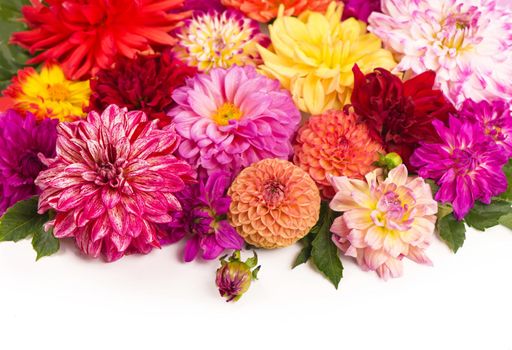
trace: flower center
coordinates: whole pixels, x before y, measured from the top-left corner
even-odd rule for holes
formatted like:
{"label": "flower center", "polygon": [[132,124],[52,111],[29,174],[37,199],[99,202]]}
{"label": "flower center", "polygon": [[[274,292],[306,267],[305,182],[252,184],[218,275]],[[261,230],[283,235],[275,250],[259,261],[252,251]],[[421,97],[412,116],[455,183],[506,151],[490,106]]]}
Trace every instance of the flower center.
{"label": "flower center", "polygon": [[478,165],[478,160],[472,153],[462,149],[455,149],[453,152],[453,157],[456,168],[460,171],[458,172],[466,174],[476,169]]}
{"label": "flower center", "polygon": [[207,206],[196,206],[192,211],[192,217],[194,218],[191,222],[189,227],[191,232],[194,234],[204,235],[209,234],[214,234],[218,228],[218,223],[216,214],[213,209]]}
{"label": "flower center", "polygon": [[442,24],[442,30],[436,34],[436,38],[439,42],[439,46],[443,49],[447,50],[447,54],[450,56],[454,56],[457,52],[470,49],[480,40],[476,35],[476,24],[480,15],[474,8],[468,12],[456,14],[449,16]]}
{"label": "flower center", "polygon": [[50,100],[57,101],[64,101],[69,100],[70,96],[70,92],[66,85],[62,83],[57,83],[55,84],[49,84],[47,85],[47,89],[49,97]]}
{"label": "flower center", "polygon": [[393,190],[389,190],[381,197],[377,205],[377,208],[371,214],[371,218],[375,225],[388,228],[392,230],[405,231],[409,230],[412,227],[413,219],[409,219],[410,204],[414,204],[414,199],[410,190],[406,190],[407,193],[405,194],[403,199]]}
{"label": "flower center", "polygon": [[43,164],[42,164],[34,151],[30,150],[24,154],[20,157],[19,164],[19,168],[20,174],[23,178],[28,179],[35,179],[39,173],[43,168]]}
{"label": "flower center", "polygon": [[263,198],[266,203],[269,207],[278,207],[284,199],[285,195],[285,186],[277,181],[273,180],[268,182],[264,185],[263,192]]}
{"label": "flower center", "polygon": [[96,171],[97,175],[95,180],[95,184],[100,185],[108,185],[114,188],[116,188],[120,186],[123,179],[123,168],[127,161],[123,158],[117,158],[117,154],[116,150],[114,146],[109,144],[107,147],[106,158],[104,161],[97,163],[96,167]]}
{"label": "flower center", "polygon": [[212,118],[217,124],[223,126],[228,125],[231,120],[238,120],[242,117],[242,113],[238,107],[231,103],[224,103],[214,114]]}

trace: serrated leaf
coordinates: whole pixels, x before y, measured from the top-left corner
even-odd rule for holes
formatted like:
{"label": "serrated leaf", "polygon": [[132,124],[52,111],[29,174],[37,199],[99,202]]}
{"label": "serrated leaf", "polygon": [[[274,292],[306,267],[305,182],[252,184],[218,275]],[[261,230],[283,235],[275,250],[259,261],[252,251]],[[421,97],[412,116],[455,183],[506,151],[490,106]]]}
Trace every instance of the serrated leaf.
{"label": "serrated leaf", "polygon": [[52,255],[58,251],[60,247],[60,243],[58,239],[54,237],[52,229],[47,232],[41,227],[34,235],[32,241],[32,245],[37,254],[36,261],[43,257]]}
{"label": "serrated leaf", "polygon": [[508,214],[503,216],[499,219],[499,223],[504,226],[512,230],[512,213],[510,213]]}
{"label": "serrated leaf", "polygon": [[507,190],[498,197],[506,200],[511,201],[512,201],[512,158],[503,168],[503,170],[506,176],[508,185]]}
{"label": "serrated leaf", "polygon": [[467,224],[472,227],[481,231],[485,231],[485,229],[498,225],[501,217],[511,212],[511,204],[507,201],[498,199],[494,199],[489,205],[484,204],[480,202],[476,202],[475,205],[470,212],[466,215],[464,219]]}
{"label": "serrated leaf", "polygon": [[466,229],[463,221],[457,221],[455,217],[451,214],[438,220],[437,225],[438,231],[440,236],[455,254],[461,246],[462,247],[465,240],[465,235]]}
{"label": "serrated leaf", "polygon": [[29,236],[36,233],[37,231],[48,219],[48,215],[41,215],[37,213],[38,197],[33,197],[31,198],[17,203],[6,211],[6,212],[2,218],[0,225],[0,241],[11,241],[16,242]]}
{"label": "serrated leaf", "polygon": [[337,290],[340,281],[343,276],[343,267],[338,254],[338,250],[331,238],[332,236],[330,228],[336,216],[336,214],[329,208],[327,203],[322,203],[322,207],[318,224],[318,232],[312,243],[311,257],[314,264],[333,284]]}

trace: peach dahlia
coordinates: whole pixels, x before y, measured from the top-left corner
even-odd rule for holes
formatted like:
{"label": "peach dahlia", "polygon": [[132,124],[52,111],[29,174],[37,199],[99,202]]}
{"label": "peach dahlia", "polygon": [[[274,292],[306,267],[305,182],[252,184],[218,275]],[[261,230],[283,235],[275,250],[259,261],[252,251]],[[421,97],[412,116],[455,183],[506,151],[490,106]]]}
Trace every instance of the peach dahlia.
{"label": "peach dahlia", "polygon": [[319,191],[311,177],[304,171],[290,162],[277,159],[264,159],[244,169],[237,177],[229,189],[228,194],[232,200],[228,217],[231,223],[246,242],[255,246],[265,248],[277,248],[291,245],[306,235],[318,220],[321,201]]}

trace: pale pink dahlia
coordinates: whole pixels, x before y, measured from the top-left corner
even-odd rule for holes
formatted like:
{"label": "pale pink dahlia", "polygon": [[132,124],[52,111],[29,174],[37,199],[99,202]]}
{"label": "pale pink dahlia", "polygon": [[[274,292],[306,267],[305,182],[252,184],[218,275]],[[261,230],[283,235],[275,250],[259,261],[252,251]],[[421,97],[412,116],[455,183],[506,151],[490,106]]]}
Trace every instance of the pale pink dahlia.
{"label": "pale pink dahlia", "polygon": [[344,177],[331,177],[331,181],[337,193],[330,204],[331,209],[344,213],[341,217],[336,218],[331,228],[334,243],[348,256],[354,257],[363,269],[376,271],[381,278],[398,277],[402,275],[402,261],[403,257],[422,264],[432,264],[424,252],[434,236],[437,208],[437,202],[433,199],[430,186],[421,177],[408,177],[406,165],[401,165],[390,171],[387,178],[383,179],[381,169],[377,169],[367,174],[365,181]]}
{"label": "pale pink dahlia", "polygon": [[289,159],[292,149],[290,140],[297,128],[301,117],[289,93],[281,88],[279,82],[258,74],[253,66],[234,66],[228,69],[212,69],[209,74],[201,74],[187,80],[186,85],[173,92],[173,98],[177,104],[169,113],[176,127],[176,131],[182,136],[183,140],[179,148],[179,154],[196,167],[202,166],[210,173],[217,169],[237,172],[242,168],[262,159],[269,158]]}
{"label": "pale pink dahlia", "polygon": [[433,70],[437,73],[436,83],[453,103],[459,105],[466,99],[470,98],[476,101],[500,99],[510,99],[512,95],[512,86],[509,81],[512,76],[512,9],[495,5],[497,1],[483,0],[382,0],[382,13],[374,12],[369,18],[369,30],[381,38],[387,47],[393,49],[401,59],[396,70],[412,72],[418,74],[427,70]]}
{"label": "pale pink dahlia", "polygon": [[58,127],[56,158],[44,160],[49,168],[41,173],[35,181],[42,191],[39,202],[39,212],[43,213],[53,208],[56,214],[55,219],[49,223],[54,229],[53,233],[57,238],[74,237],[77,245],[85,254],[96,257],[103,253],[107,261],[117,260],[127,253],[147,253],[154,247],[159,247],[159,238],[165,234],[160,231],[159,224],[171,222],[172,218],[168,213],[182,208],[173,193],[183,189],[186,183],[191,182],[193,175],[190,165],[172,155],[180,140],[172,126],[161,130],[157,129],[157,120],[149,122],[146,115],[139,111],[129,112],[112,104],[100,115],[95,112],[89,113],[86,119],[71,123],[61,123]]}

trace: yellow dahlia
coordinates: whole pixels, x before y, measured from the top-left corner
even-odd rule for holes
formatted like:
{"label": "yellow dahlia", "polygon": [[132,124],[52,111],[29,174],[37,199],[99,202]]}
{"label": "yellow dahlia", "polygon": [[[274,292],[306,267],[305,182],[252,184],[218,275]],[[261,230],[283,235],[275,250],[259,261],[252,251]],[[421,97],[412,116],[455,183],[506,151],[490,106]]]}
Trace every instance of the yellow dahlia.
{"label": "yellow dahlia", "polygon": [[88,106],[89,102],[90,90],[89,81],[73,81],[66,79],[63,71],[59,65],[53,64],[43,66],[39,74],[34,68],[29,67],[19,71],[17,75],[13,78],[12,83],[4,92],[4,95],[10,97],[14,100],[14,108],[21,112],[32,112],[38,119],[49,118],[58,119],[62,121],[67,121],[77,119],[84,116],[83,108]]}
{"label": "yellow dahlia", "polygon": [[373,34],[367,32],[366,24],[353,18],[341,21],[343,5],[332,2],[324,14],[311,11],[304,12],[298,18],[284,15],[280,13],[274,24],[269,26],[269,31],[272,44],[272,48],[266,49],[260,46],[258,48],[264,62],[260,67],[261,71],[271,77],[278,79],[284,87],[290,91],[296,104],[302,111],[314,114],[320,114],[329,109],[338,108],[349,102],[354,82],[352,68],[356,63],[364,73],[368,73],[379,67],[391,70],[396,64],[390,52],[382,48],[381,40]]}
{"label": "yellow dahlia", "polygon": [[371,138],[369,128],[364,124],[358,123],[356,114],[333,110],[320,115],[311,117],[299,130],[294,147],[294,162],[309,174],[318,185],[324,197],[331,199],[334,195],[334,190],[326,175],[339,176],[345,176],[352,178],[363,179],[366,174],[374,169],[373,163],[379,159],[379,153],[384,153],[384,149],[380,143]]}
{"label": "yellow dahlia", "polygon": [[305,236],[318,220],[321,201],[319,191],[314,182],[308,174],[298,167],[287,161],[276,159],[264,159],[244,169],[235,179],[228,192],[232,200],[228,217],[232,225],[248,243],[258,247],[267,248],[275,248],[288,246]]}

